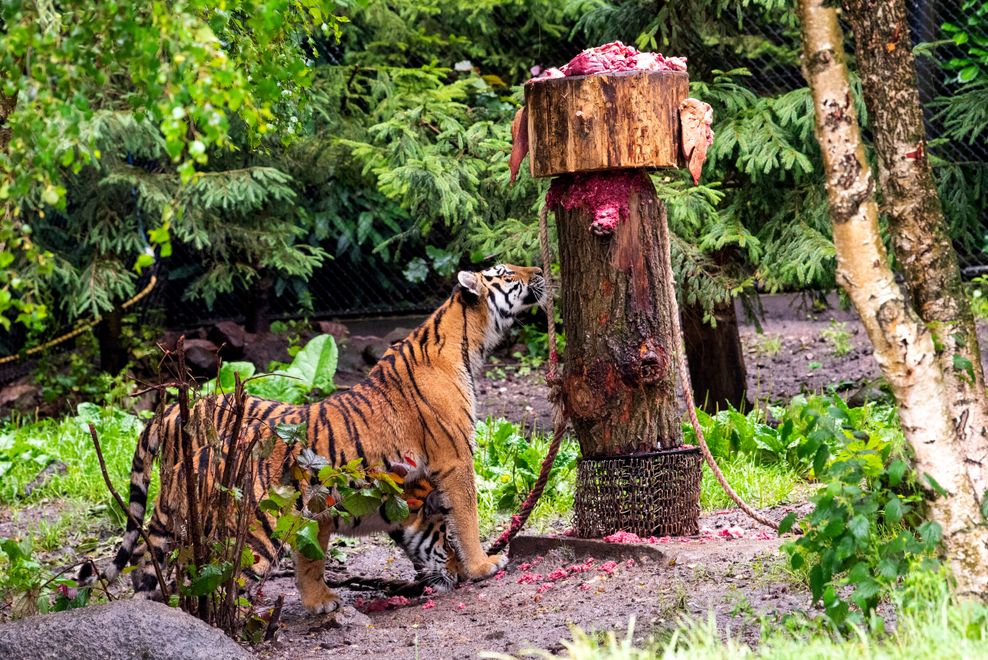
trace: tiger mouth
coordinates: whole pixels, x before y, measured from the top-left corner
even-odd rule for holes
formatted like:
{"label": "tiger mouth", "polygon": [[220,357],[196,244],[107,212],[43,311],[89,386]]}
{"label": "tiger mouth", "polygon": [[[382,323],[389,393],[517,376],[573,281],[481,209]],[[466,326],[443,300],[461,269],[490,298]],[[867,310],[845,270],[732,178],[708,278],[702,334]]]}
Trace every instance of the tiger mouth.
{"label": "tiger mouth", "polygon": [[531,305],[538,305],[544,308],[547,298],[547,291],[544,278],[538,277],[533,279],[529,284],[528,290],[525,299],[525,303]]}

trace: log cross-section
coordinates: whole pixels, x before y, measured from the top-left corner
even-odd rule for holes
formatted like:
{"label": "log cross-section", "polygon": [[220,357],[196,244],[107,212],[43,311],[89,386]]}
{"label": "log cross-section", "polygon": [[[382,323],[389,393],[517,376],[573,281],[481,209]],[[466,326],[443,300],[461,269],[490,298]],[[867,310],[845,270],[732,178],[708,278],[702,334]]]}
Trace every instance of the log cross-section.
{"label": "log cross-section", "polygon": [[577,76],[531,81],[525,87],[528,127],[530,171],[534,178],[570,173],[623,169],[677,167],[682,165],[679,106],[688,95],[688,74],[682,71],[630,71],[603,75]]}

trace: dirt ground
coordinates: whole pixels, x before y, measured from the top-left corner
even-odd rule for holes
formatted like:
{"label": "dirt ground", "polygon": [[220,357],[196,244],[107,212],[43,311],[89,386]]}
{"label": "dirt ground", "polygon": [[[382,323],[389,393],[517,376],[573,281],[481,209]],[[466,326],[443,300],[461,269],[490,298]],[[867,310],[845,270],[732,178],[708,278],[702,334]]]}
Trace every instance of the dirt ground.
{"label": "dirt ground", "polygon": [[[396,658],[472,658],[485,651],[519,655],[532,648],[560,651],[574,624],[586,630],[627,630],[630,616],[635,616],[635,640],[659,637],[676,626],[682,614],[702,618],[713,612],[719,627],[752,642],[757,640],[760,619],[806,608],[810,598],[805,587],[786,572],[778,549],[783,540],[734,510],[704,516],[701,520],[702,536],[670,539],[650,545],[599,544],[588,563],[588,553],[563,547],[539,553],[540,540],[526,544],[526,555],[514,557],[502,576],[461,587],[447,594],[423,596],[399,607],[362,616],[349,610],[342,616],[308,617],[300,607],[290,578],[278,578],[264,587],[267,599],[285,595],[284,626],[277,640],[258,649],[260,656],[271,658],[361,658],[386,656]],[[346,561],[347,574],[410,580],[411,566],[390,544],[367,540]],[[382,594],[339,590],[345,601],[358,610],[374,610],[373,602]],[[581,564],[580,571],[555,580],[552,572]],[[782,506],[765,511],[777,520],[796,506]]]}

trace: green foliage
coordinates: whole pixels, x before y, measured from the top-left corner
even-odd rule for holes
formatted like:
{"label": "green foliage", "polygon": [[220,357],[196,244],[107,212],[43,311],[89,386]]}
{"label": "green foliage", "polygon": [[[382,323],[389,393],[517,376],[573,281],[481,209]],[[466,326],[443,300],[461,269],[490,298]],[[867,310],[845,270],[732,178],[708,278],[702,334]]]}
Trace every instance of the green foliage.
{"label": "green foliage", "polygon": [[[0,198],[4,203],[0,242],[14,248],[12,261],[0,270],[0,316],[8,326],[11,318],[31,328],[42,328],[48,315],[49,279],[57,266],[50,252],[34,242],[36,220],[47,218],[46,210],[65,209],[71,178],[98,164],[104,152],[99,140],[99,113],[121,113],[154,132],[156,146],[182,186],[197,181],[196,169],[208,163],[212,151],[232,149],[237,137],[244,145],[257,146],[265,135],[290,136],[296,132],[303,106],[303,90],[311,84],[312,72],[303,44],[306,33],[338,34],[339,20],[328,3],[318,0],[268,2],[191,0],[177,3],[8,2],[0,13],[5,27],[0,43],[0,71],[4,82],[0,94],[10,139],[0,148]],[[149,236],[166,254],[171,248],[168,229],[181,223],[183,204],[169,202],[155,219]],[[122,276],[134,262],[131,254],[113,252],[111,260],[123,262],[96,282],[115,297],[127,286]],[[107,153],[123,157],[119,144],[107,146]],[[86,236],[82,230],[70,234],[75,238]]]}
{"label": "green foliage", "polygon": [[963,20],[961,24],[945,23],[940,26],[959,50],[958,54],[942,64],[945,70],[956,72],[956,82],[967,83],[977,80],[988,81],[988,3],[983,0],[965,0],[961,5],[959,15]]}
{"label": "green foliage", "polygon": [[[312,516],[328,514],[339,518],[345,523],[353,518],[371,514],[383,506],[390,522],[400,522],[409,516],[408,504],[403,497],[402,476],[385,472],[380,466],[366,466],[361,458],[355,459],[342,466],[334,466],[305,446],[305,426],[280,425],[276,430],[277,437],[291,448],[293,460],[289,473],[296,484],[307,484],[303,491],[290,484],[273,485],[259,505],[260,509],[276,518],[274,536],[309,559],[323,559],[326,555],[318,539],[319,522]],[[295,447],[302,444],[302,449],[295,453]]]}
{"label": "green foliage", "polygon": [[[525,434],[518,425],[504,419],[489,418],[477,423],[474,463],[477,476],[478,502],[482,520],[489,520],[496,512],[514,512],[526,498],[537,478],[551,439],[543,436]],[[565,438],[554,461],[546,487],[533,516],[565,513],[571,510],[577,458],[580,449],[571,438]]]}
{"label": "green foliage", "polygon": [[[804,535],[784,546],[793,569],[807,571],[814,603],[822,601],[827,618],[838,628],[863,623],[879,631],[884,624],[875,609],[879,602],[896,588],[901,577],[917,566],[927,569],[937,569],[936,554],[941,537],[939,524],[923,520],[923,493],[910,466],[909,458],[902,448],[860,432],[849,433],[850,417],[837,407],[828,411],[834,421],[824,423],[822,418],[801,453],[805,455],[815,454],[814,467],[818,479],[827,484],[809,498],[816,505],[812,513],[800,522]],[[783,520],[780,532],[788,531],[796,521],[794,513]],[[849,595],[843,584],[853,588]]]}
{"label": "green foliage", "polygon": [[850,341],[850,335],[846,323],[831,320],[829,327],[821,331],[822,337],[831,345],[834,355],[841,357],[846,355],[851,352],[852,348]]}
{"label": "green foliage", "polygon": [[28,539],[22,541],[6,538],[0,538],[0,613],[10,608],[16,618],[38,613],[57,612],[86,606],[89,599],[89,590],[77,590],[73,580],[50,574],[34,556],[32,542]]}
{"label": "green foliage", "polygon": [[[126,492],[135,441],[143,426],[141,419],[120,409],[82,402],[77,408],[77,414],[59,420],[47,419],[18,426],[8,423],[0,427],[0,502],[7,504],[26,501],[35,501],[51,497],[79,499],[117,509],[105,487],[87,426],[92,422],[99,433],[109,474],[120,492]],[[41,470],[57,459],[67,467],[64,474],[54,474],[28,497],[23,496],[24,486],[31,482]]]}
{"label": "green foliage", "polygon": [[332,335],[316,335],[298,351],[290,364],[272,363],[272,373],[255,374],[255,366],[249,362],[229,362],[222,364],[216,379],[209,381],[202,386],[201,394],[207,395],[219,392],[232,393],[235,387],[235,374],[239,373],[246,392],[250,395],[296,404],[327,396],[335,390],[334,379],[338,362],[338,348]]}
{"label": "green foliage", "polygon": [[980,276],[973,279],[969,284],[968,292],[972,311],[976,318],[984,319],[988,318],[988,276]]}

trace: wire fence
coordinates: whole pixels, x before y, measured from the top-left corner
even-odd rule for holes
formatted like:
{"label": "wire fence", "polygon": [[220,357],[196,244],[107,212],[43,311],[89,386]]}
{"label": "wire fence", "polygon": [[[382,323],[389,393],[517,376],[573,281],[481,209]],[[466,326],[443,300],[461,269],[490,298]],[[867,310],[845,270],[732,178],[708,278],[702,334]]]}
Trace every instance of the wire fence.
{"label": "wire fence", "polygon": [[[270,318],[331,317],[339,318],[419,312],[430,309],[449,292],[453,279],[432,269],[418,273],[409,265],[427,256],[423,250],[404,249],[401,260],[386,260],[373,253],[338,254],[313,273],[303,292],[288,288],[253,286],[246,291],[221,296],[209,303],[187,299],[188,277],[184,275],[197,258],[194,254],[177,254],[162,263],[156,292],[142,303],[143,309],[159,309],[165,327],[187,328],[227,319],[243,321],[258,307]],[[956,218],[956,209],[945,203],[961,268],[967,277],[988,273],[988,147],[985,140],[949,140],[942,115],[942,102],[968,88],[970,76],[979,73],[988,79],[988,64],[966,64],[971,42],[988,48],[988,33],[984,25],[970,20],[969,0],[913,0],[907,3],[909,27],[917,55],[917,83],[926,114],[929,150],[939,173],[962,172],[957,185],[970,187],[974,198],[974,217]],[[799,26],[792,10],[780,10],[772,20],[738,19],[735,29],[725,31],[722,23],[715,28],[700,21],[672,19],[675,30],[666,51],[689,56],[691,78],[708,80],[714,70],[747,69],[752,74],[743,81],[755,94],[773,96],[806,87],[799,64],[800,43]],[[629,0],[628,4],[655,13],[663,3],[652,0]],[[323,248],[333,254],[336,246],[331,239]],[[850,30],[845,30],[849,50],[853,48]],[[965,30],[969,36],[961,39],[957,30]]]}

